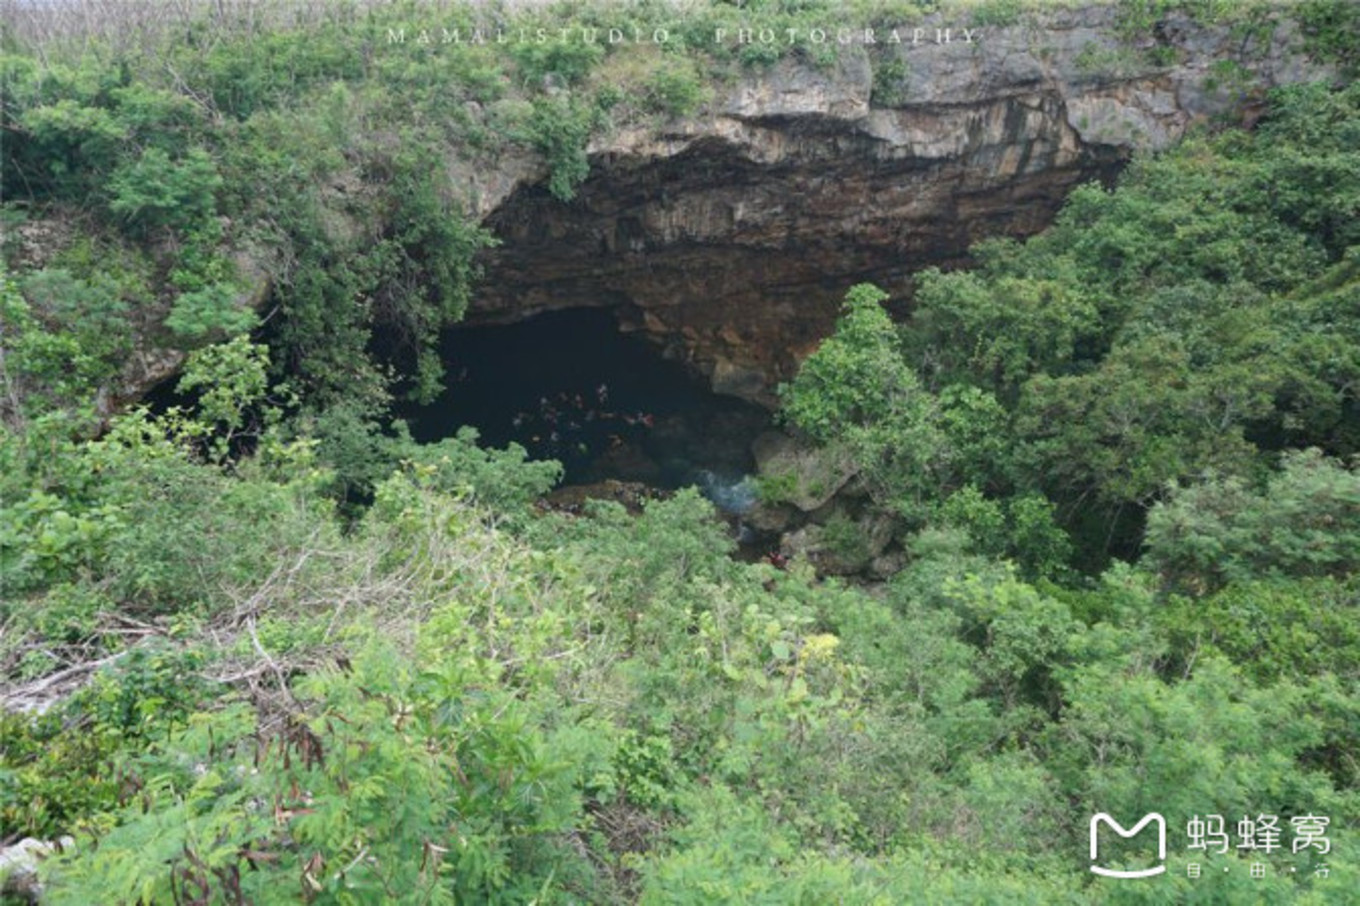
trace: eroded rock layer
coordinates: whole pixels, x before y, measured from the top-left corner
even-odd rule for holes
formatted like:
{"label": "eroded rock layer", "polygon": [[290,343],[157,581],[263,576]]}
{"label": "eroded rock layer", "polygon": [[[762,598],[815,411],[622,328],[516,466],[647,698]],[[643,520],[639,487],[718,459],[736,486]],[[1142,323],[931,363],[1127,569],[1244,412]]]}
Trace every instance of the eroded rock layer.
{"label": "eroded rock layer", "polygon": [[[972,41],[844,47],[835,66],[820,69],[796,58],[723,87],[702,116],[655,128],[620,131],[592,145],[590,176],[570,203],[558,202],[544,190],[541,168],[518,161],[467,177],[476,204],[502,243],[485,257],[486,278],[469,314],[473,321],[511,321],[565,306],[614,306],[623,329],[640,331],[706,376],[717,391],[772,405],[774,388],[829,330],[846,289],[860,280],[873,280],[900,298],[909,293],[910,275],[925,266],[960,264],[970,244],[986,236],[1025,236],[1046,227],[1074,185],[1110,174],[1136,150],[1164,148],[1198,121],[1248,114],[1267,86],[1326,75],[1306,61],[1293,28],[1282,24],[1266,39],[1244,42],[1229,30],[1171,18],[1140,44],[1118,40],[1114,8],[1094,7],[1050,14],[1039,24],[973,30]],[[1232,87],[1224,87],[1224,61],[1232,61]]]}

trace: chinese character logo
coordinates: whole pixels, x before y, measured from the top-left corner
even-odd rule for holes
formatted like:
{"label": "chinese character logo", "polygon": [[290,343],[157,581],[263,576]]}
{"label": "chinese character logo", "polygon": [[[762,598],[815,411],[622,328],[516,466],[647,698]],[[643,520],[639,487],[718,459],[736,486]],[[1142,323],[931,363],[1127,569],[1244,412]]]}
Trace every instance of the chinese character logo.
{"label": "chinese character logo", "polygon": [[1229,847],[1229,838],[1225,830],[1225,822],[1222,815],[1208,815],[1204,821],[1196,814],[1187,824],[1187,834],[1190,841],[1187,848],[1209,851],[1214,848],[1218,854],[1225,854]]}
{"label": "chinese character logo", "polygon": [[1245,814],[1238,824],[1238,835],[1242,842],[1238,843],[1238,849],[1260,850],[1268,854],[1279,849],[1280,829],[1278,825],[1279,816],[1259,814],[1255,821]]}
{"label": "chinese character logo", "polygon": [[1158,836],[1158,857],[1160,864],[1150,868],[1135,870],[1122,870],[1106,868],[1096,864],[1091,865],[1091,872],[1107,877],[1126,879],[1151,877],[1165,872],[1166,846],[1166,825],[1163,816],[1157,812],[1146,815],[1130,829],[1126,830],[1107,813],[1099,813],[1092,818],[1090,824],[1090,858],[1094,864],[1099,858],[1099,842],[1098,837],[1099,827],[1102,822],[1108,824],[1111,829],[1122,838],[1130,838],[1136,835],[1148,825],[1155,823]]}
{"label": "chinese character logo", "polygon": [[1330,852],[1330,842],[1326,836],[1326,831],[1330,818],[1311,815],[1292,818],[1291,823],[1295,830],[1295,837],[1293,841],[1293,853],[1315,847],[1322,855]]}

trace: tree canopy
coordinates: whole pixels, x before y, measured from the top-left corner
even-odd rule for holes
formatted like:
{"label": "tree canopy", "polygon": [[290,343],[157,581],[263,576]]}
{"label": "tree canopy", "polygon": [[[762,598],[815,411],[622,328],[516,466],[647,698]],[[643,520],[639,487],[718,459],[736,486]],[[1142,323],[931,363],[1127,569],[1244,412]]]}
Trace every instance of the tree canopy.
{"label": "tree canopy", "polygon": [[[605,500],[568,513],[537,504],[562,473],[519,448],[487,449],[472,430],[422,445],[389,412],[393,395],[431,393],[441,370],[431,337],[462,314],[487,235],[464,210],[433,156],[448,136],[493,155],[503,138],[546,155],[554,195],[570,195],[598,117],[692,109],[704,92],[700,54],[658,58],[633,80],[611,78],[619,61],[570,43],[523,47],[508,66],[481,53],[377,59],[338,34],[360,25],[370,37],[414,18],[414,3],[338,9],[315,29],[219,39],[208,19],[141,57],[99,44],[87,58],[43,60],[3,39],[5,220],[16,225],[40,205],[77,213],[76,236],[49,262],[0,270],[0,839],[75,837],[42,864],[43,903],[426,903],[773,904],[1352,903],[1360,886],[1360,476],[1360,210],[1360,86],[1279,89],[1255,130],[1209,130],[1131,165],[1115,186],[1079,187],[1052,228],[1025,242],[982,242],[967,269],[921,273],[908,317],[893,321],[876,286],[849,286],[840,323],[781,393],[785,428],[850,460],[866,518],[827,517],[842,543],[868,548],[867,526],[885,526],[900,559],[875,583],[819,575],[809,560],[746,563],[713,506],[692,488],[629,509]],[[1108,813],[1126,827],[1153,811],[1167,819],[1165,875],[1122,883],[1089,872],[1092,817]],[[118,373],[149,335],[184,353],[182,406],[115,406]],[[1309,0],[1305,26],[1333,59],[1353,62],[1352,13]],[[259,315],[234,250],[254,244],[279,254]],[[736,15],[743,4],[704,7],[697,26],[643,3],[637,21],[687,32]],[[1157,856],[1143,841],[1110,844],[1109,866],[1138,869]],[[818,12],[818,3],[754,4],[782,23]],[[554,21],[580,11],[531,5],[515,21]],[[1120,3],[1128,20],[1165,12],[1167,3]],[[991,0],[976,13],[1006,21],[1021,5]],[[365,174],[364,192],[333,182],[355,161]],[[762,65],[757,51],[732,50],[732,65]],[[473,99],[490,119],[461,117]]]}

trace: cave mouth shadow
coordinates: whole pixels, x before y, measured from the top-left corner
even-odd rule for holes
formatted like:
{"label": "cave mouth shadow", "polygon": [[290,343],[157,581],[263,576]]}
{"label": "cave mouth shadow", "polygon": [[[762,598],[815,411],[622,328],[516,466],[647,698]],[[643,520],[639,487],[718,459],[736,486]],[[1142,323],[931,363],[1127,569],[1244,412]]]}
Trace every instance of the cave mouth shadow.
{"label": "cave mouth shadow", "polygon": [[446,370],[444,392],[429,405],[402,404],[396,414],[407,421],[413,437],[423,443],[453,435],[463,424],[477,428],[481,444],[495,448],[518,442],[534,459],[557,459],[565,466],[564,484],[587,484],[611,479],[642,482],[655,487],[672,489],[695,484],[705,488],[735,484],[754,469],[750,442],[771,425],[771,413],[756,404],[714,393],[698,376],[643,338],[622,332],[612,312],[604,308],[573,308],[544,313],[509,325],[458,325],[442,333],[439,350]]}

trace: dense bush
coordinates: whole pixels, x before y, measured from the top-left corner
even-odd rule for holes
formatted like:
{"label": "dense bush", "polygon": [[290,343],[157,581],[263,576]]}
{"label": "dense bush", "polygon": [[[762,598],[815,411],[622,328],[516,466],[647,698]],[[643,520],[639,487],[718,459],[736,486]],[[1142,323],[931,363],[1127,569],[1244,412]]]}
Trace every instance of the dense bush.
{"label": "dense bush", "polygon": [[[681,52],[626,60],[602,46],[527,46],[508,71],[483,52],[374,54],[388,27],[416,20],[414,4],[338,10],[318,29],[236,39],[205,20],[143,59],[94,54],[70,63],[5,53],[4,178],[35,204],[84,208],[83,232],[43,268],[0,279],[0,666],[8,704],[52,707],[0,719],[0,837],[77,835],[75,848],[43,866],[49,903],[828,903],[1352,902],[1360,884],[1356,596],[1358,311],[1356,88],[1282,90],[1255,133],[1225,132],[1134,163],[1117,189],[1079,188],[1052,230],[1026,243],[985,243],[973,271],[923,274],[911,319],[894,325],[872,285],[851,288],[839,326],[783,391],[787,425],[853,459],[863,506],[894,528],[902,568],[867,588],[817,576],[808,563],[743,563],[714,509],[693,490],[629,511],[604,502],[572,515],[534,507],[561,466],[479,446],[474,432],[421,446],[386,415],[393,394],[427,397],[438,385],[437,330],[463,314],[486,235],[469,222],[440,155],[453,137],[491,155],[513,142],[544,154],[554,194],[568,199],[588,170],[586,142],[611,117],[685,112],[702,99],[696,75],[744,56],[709,39],[748,12],[804,25],[833,7],[811,2],[701,6],[688,21],[655,4],[634,9],[639,25],[671,29]],[[1100,810],[1127,821],[1158,810],[1169,822],[1168,876],[1115,890],[1088,872],[1089,818]],[[1327,815],[1331,851],[1196,853],[1178,845],[1192,815]],[[165,336],[189,353],[180,387],[197,395],[189,409],[111,411],[117,376],[136,335]],[[249,341],[232,252],[246,246],[277,250],[265,345]],[[844,557],[867,558],[859,520],[841,511],[824,528]],[[1328,36],[1349,22],[1328,4],[1309,3],[1311,27]],[[546,6],[522,21],[595,23],[591,11]],[[979,3],[976,21],[1019,22],[1025,3]],[[1122,3],[1123,22],[1172,8],[1171,4]],[[789,479],[767,475],[767,495],[789,493]]]}

